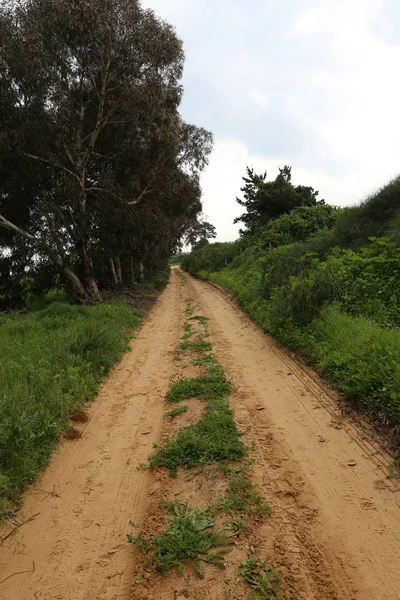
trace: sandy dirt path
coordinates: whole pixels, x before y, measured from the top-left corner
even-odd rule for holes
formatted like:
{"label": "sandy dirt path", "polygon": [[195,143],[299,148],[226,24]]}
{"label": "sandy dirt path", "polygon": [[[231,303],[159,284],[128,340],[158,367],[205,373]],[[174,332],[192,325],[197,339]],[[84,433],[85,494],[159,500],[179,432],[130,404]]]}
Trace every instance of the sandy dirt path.
{"label": "sandy dirt path", "polygon": [[[180,334],[182,311],[181,290],[174,274],[172,281],[153,309],[148,319],[132,343],[132,349],[114,370],[88,412],[89,421],[80,427],[82,436],[76,440],[63,442],[40,481],[25,494],[22,512],[17,516],[20,521],[40,512],[36,519],[22,527],[0,547],[0,580],[14,573],[35,567],[34,573],[13,576],[0,586],[0,600],[56,599],[65,600],[105,600],[128,598],[133,576],[132,547],[126,543],[126,534],[129,530],[129,521],[141,522],[146,511],[152,478],[148,473],[137,470],[138,463],[146,461],[154,443],[158,441],[164,412],[164,397],[170,381],[173,358]],[[1,528],[0,537],[4,537],[10,529],[6,526]],[[53,490],[61,497],[46,495]]]}
{"label": "sandy dirt path", "polygon": [[211,285],[189,278],[193,295],[210,319],[215,351],[227,374],[238,388],[231,401],[237,420],[248,425],[257,444],[257,470],[260,483],[273,507],[275,532],[268,531],[275,537],[274,552],[282,557],[282,564],[296,573],[302,590],[301,597],[316,599],[334,597],[362,600],[400,600],[400,485],[386,479],[388,458],[342,417],[325,388],[271,339],[265,335],[222,293]]}
{"label": "sandy dirt path", "polygon": [[[0,585],[0,600],[137,600],[183,600],[234,600],[235,567],[222,576],[220,571],[211,571],[201,583],[185,576],[186,588],[182,591],[182,579],[174,575],[166,580],[151,575],[143,591],[133,584],[141,558],[137,550],[125,542],[130,520],[140,524],[157,518],[158,502],[177,489],[195,500],[197,488],[184,492],[192,483],[190,475],[172,481],[165,472],[152,473],[136,469],[168,429],[164,414],[164,396],[171,381],[180,373],[176,354],[184,320],[185,298],[188,294],[209,320],[215,353],[236,389],[230,400],[247,445],[255,442],[254,480],[272,507],[272,514],[251,539],[257,553],[271,556],[288,589],[296,591],[296,600],[400,600],[400,486],[387,480],[387,458],[342,417],[323,385],[256,328],[228,298],[209,285],[186,276],[187,284],[181,287],[177,272],[173,270],[171,281],[132,344],[132,349],[111,375],[88,412],[89,422],[79,426],[81,438],[62,443],[40,481],[26,493],[19,520],[41,513],[0,546],[0,580],[36,565],[33,573],[17,574]],[[0,529],[1,538],[9,533],[9,523]]]}

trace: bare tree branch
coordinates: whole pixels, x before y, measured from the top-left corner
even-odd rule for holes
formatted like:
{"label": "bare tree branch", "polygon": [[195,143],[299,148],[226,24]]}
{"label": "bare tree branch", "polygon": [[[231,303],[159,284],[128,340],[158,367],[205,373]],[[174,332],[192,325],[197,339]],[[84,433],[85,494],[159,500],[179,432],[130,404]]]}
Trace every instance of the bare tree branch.
{"label": "bare tree branch", "polygon": [[133,206],[139,204],[142,199],[148,194],[154,191],[152,190],[154,189],[150,189],[150,187],[155,181],[158,175],[160,174],[166,163],[165,159],[155,170],[148,184],[135,200],[129,201],[126,204],[129,206]]}
{"label": "bare tree branch", "polygon": [[3,215],[0,214],[0,225],[27,239],[31,241],[34,246],[39,249],[44,249],[46,253],[50,255],[56,262],[57,266],[62,267],[63,263],[62,258],[43,240],[38,239],[28,232],[22,229],[6,219]]}
{"label": "bare tree branch", "polygon": [[48,165],[54,168],[60,169],[64,171],[69,174],[77,180],[81,187],[82,188],[83,187],[83,183],[77,174],[72,171],[63,165],[56,163],[53,162],[44,158],[28,153],[24,153],[24,155],[36,161],[38,161]]}

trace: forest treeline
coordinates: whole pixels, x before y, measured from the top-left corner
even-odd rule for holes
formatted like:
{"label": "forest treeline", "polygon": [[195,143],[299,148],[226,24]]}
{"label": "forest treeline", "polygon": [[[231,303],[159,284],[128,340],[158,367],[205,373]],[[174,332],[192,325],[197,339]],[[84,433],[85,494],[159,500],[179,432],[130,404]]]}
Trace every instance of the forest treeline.
{"label": "forest treeline", "polygon": [[289,348],[299,351],[319,369],[353,404],[374,420],[389,427],[396,437],[400,419],[400,177],[396,178],[357,206],[342,208],[327,205],[313,189],[292,184],[290,167],[284,167],[274,181],[266,181],[266,174],[258,175],[248,168],[242,190],[244,199],[237,199],[244,209],[243,215],[236,220],[244,226],[237,242],[209,244],[207,240],[198,244],[190,255],[184,259],[182,266],[195,276],[215,282],[233,294],[241,305],[255,321]]}
{"label": "forest treeline", "polygon": [[15,2],[2,2],[0,13],[0,308],[16,307],[28,293],[42,292],[66,283],[80,303],[97,303],[100,298],[99,289],[160,278],[167,273],[169,257],[183,239],[192,241],[214,232],[212,226],[203,222],[199,174],[206,164],[212,148],[212,134],[203,128],[184,122],[178,113],[183,92],[181,80],[184,63],[183,47],[174,29],[150,10],[143,10],[138,0],[19,0]]}

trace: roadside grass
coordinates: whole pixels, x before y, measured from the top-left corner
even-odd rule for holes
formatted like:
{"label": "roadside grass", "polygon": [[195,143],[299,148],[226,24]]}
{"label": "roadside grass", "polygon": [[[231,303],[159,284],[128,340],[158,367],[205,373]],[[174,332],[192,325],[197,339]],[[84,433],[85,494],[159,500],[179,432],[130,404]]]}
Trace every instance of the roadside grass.
{"label": "roadside grass", "polygon": [[[296,243],[273,248],[263,247],[263,235],[243,248],[240,242],[224,245],[225,250],[213,245],[199,253],[195,253],[183,263],[194,276],[212,281],[233,295],[238,303],[257,324],[291,350],[300,352],[332,386],[344,393],[350,404],[365,415],[369,421],[386,431],[394,450],[398,450],[398,426],[400,422],[400,390],[399,271],[398,266],[400,253],[399,240],[391,241],[386,238],[365,240],[366,247],[355,251],[330,247],[329,237],[324,234],[302,243]],[[222,258],[226,251],[230,257],[228,267]]]}
{"label": "roadside grass", "polygon": [[93,307],[81,307],[55,302],[43,310],[28,314],[1,315],[0,344],[0,445],[0,520],[9,508],[11,502],[17,501],[22,491],[33,481],[40,470],[47,462],[60,437],[69,427],[68,416],[77,411],[83,410],[86,403],[94,397],[102,380],[111,367],[127,351],[132,332],[142,321],[142,314],[121,302],[116,301]]}
{"label": "roadside grass", "polygon": [[178,573],[182,575],[184,566],[188,564],[192,566],[199,577],[204,578],[204,569],[202,563],[210,563],[223,568],[223,557],[230,550],[229,546],[232,542],[226,534],[215,529],[215,521],[208,515],[209,507],[198,508],[182,504],[177,501],[167,505],[172,514],[166,517],[169,522],[167,529],[161,534],[147,537],[140,533],[136,536],[128,534],[128,541],[138,546],[146,557],[146,564],[155,568],[162,573],[167,573],[172,567],[177,567]]}

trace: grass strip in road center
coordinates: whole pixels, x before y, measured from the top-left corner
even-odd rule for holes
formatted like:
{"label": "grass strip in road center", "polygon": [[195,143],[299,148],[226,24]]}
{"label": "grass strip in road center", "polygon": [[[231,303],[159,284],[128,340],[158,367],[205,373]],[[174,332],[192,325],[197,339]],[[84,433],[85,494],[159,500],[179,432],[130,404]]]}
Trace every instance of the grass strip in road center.
{"label": "grass strip in road center", "polygon": [[[226,478],[226,487],[220,489],[222,494],[201,508],[186,505],[177,499],[166,506],[172,514],[166,517],[170,524],[162,533],[155,535],[128,535],[128,541],[137,545],[146,557],[146,565],[165,573],[175,566],[181,575],[185,565],[189,563],[200,577],[204,576],[204,562],[224,568],[224,555],[231,550],[230,545],[247,532],[252,521],[256,522],[263,516],[270,515],[271,509],[264,501],[260,492],[251,482],[250,471],[253,460],[241,460],[248,454],[248,447],[240,440],[241,434],[233,418],[233,413],[229,406],[229,396],[233,387],[226,377],[223,369],[213,354],[208,353],[191,359],[192,365],[202,367],[203,372],[198,378],[188,378],[173,382],[166,396],[167,402],[179,404],[166,415],[175,416],[187,411],[187,406],[179,405],[183,400],[195,399],[205,401],[206,405],[202,416],[197,422],[180,429],[174,439],[168,439],[149,458],[150,468],[167,467],[173,477],[177,476],[179,467],[189,468],[209,464],[220,463],[214,475]],[[268,561],[263,562],[250,555],[247,561],[242,562],[238,573],[252,589],[254,599],[279,600],[279,579]],[[208,319],[198,315],[193,317],[194,309],[192,302],[187,301],[184,343],[179,347],[189,354],[203,350],[204,338],[209,336]],[[223,523],[218,530],[214,519],[222,519]],[[210,342],[207,350],[213,348]]]}
{"label": "grass strip in road center", "polygon": [[207,463],[227,460],[236,461],[244,457],[247,452],[246,446],[240,439],[240,435],[228,403],[228,397],[231,390],[231,384],[226,378],[223,370],[213,355],[207,355],[206,359],[207,369],[206,374],[196,379],[184,379],[173,383],[165,399],[171,402],[178,402],[188,399],[195,398],[207,401],[208,404],[201,419],[196,423],[183,428],[178,433],[175,439],[167,441],[166,445],[155,452],[150,458],[150,467],[164,466],[170,469],[171,475],[176,476],[178,467],[192,467]]}

